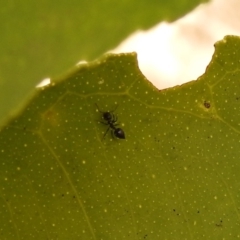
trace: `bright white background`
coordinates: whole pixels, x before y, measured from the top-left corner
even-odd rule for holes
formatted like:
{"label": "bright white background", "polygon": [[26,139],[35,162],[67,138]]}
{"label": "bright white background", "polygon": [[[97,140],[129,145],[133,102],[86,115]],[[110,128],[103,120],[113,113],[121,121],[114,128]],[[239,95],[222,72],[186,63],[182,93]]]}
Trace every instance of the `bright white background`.
{"label": "bright white background", "polygon": [[127,39],[116,49],[110,52],[119,53],[137,51],[140,69],[143,73],[157,88],[162,89],[181,84],[196,79],[205,72],[205,70],[212,57],[214,50],[214,43],[222,39],[226,35],[240,35],[240,0],[214,0],[206,4],[202,4],[187,15],[173,23],[162,23],[147,31],[140,31],[134,34]]}
{"label": "bright white background", "polygon": [[[236,35],[240,36],[240,0],[213,0],[208,3],[200,5],[191,12],[175,22],[169,23],[163,22],[147,31],[139,31],[133,34],[119,45],[116,49],[109,51],[114,53],[131,52],[137,52],[138,56],[139,66],[143,74],[159,89],[163,89],[184,83],[196,79],[205,72],[205,70],[211,59],[214,52],[214,43],[222,39],[227,35]],[[39,87],[50,83],[50,79],[46,78],[36,87]]]}

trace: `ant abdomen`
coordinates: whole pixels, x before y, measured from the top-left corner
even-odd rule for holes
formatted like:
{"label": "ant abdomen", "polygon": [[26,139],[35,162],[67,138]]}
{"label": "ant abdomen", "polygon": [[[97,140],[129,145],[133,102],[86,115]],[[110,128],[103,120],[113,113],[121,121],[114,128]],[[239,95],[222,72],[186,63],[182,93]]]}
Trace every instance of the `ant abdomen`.
{"label": "ant abdomen", "polygon": [[123,139],[125,139],[125,135],[124,131],[120,128],[116,128],[114,131],[114,135],[118,138]]}

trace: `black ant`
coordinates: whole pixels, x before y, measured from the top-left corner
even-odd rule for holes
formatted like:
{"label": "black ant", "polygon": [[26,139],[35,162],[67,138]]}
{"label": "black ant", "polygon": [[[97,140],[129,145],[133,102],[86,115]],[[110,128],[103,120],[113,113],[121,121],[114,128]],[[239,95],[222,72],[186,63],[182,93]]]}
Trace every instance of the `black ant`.
{"label": "black ant", "polygon": [[96,106],[100,113],[101,112],[102,114],[102,118],[103,118],[105,122],[101,122],[102,124],[107,125],[109,126],[104,135],[103,138],[103,140],[109,130],[111,127],[112,132],[115,136],[116,137],[120,139],[125,139],[125,135],[124,131],[120,128],[115,127],[120,124],[118,124],[116,123],[118,119],[117,116],[116,116],[112,113],[116,110],[117,106],[116,107],[114,110],[110,111],[104,112],[100,110],[97,104],[95,103]]}

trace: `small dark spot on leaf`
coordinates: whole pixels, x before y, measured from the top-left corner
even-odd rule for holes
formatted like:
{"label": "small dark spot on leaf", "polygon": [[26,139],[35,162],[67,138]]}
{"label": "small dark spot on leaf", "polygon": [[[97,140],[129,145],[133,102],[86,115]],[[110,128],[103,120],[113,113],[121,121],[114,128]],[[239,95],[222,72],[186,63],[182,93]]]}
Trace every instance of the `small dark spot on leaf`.
{"label": "small dark spot on leaf", "polygon": [[219,227],[223,227],[223,221],[221,219],[219,223],[216,223],[216,226]]}
{"label": "small dark spot on leaf", "polygon": [[62,194],[62,197],[64,197],[64,194]]}
{"label": "small dark spot on leaf", "polygon": [[175,208],[174,210],[173,208],[173,212],[175,212],[178,217],[180,215]]}
{"label": "small dark spot on leaf", "polygon": [[204,101],[204,105],[206,108],[210,108],[211,104],[210,106],[210,102]]}

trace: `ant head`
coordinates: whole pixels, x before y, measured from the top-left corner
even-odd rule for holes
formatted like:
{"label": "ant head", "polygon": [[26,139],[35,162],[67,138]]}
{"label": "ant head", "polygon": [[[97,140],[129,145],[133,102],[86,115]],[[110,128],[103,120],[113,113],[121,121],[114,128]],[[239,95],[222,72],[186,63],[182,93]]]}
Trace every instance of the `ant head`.
{"label": "ant head", "polygon": [[103,115],[104,120],[109,121],[112,119],[112,116],[110,112],[104,112]]}

